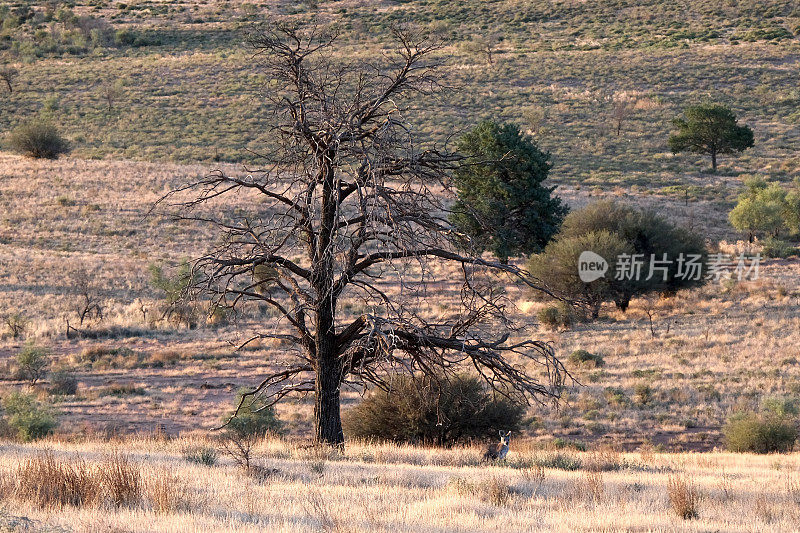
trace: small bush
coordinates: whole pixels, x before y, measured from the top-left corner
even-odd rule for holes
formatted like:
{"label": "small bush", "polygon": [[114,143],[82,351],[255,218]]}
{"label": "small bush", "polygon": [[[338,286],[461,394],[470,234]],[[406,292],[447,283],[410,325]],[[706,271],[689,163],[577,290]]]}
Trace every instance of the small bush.
{"label": "small bush", "polygon": [[690,480],[683,476],[670,476],[668,480],[668,492],[670,504],[673,511],[680,517],[686,520],[699,518],[699,507],[700,495],[698,489]]}
{"label": "small bush", "polygon": [[18,312],[7,315],[4,320],[4,321],[9,333],[12,338],[16,339],[23,336],[29,325],[29,321],[25,316]]}
{"label": "small bush", "polygon": [[456,477],[449,481],[447,487],[454,492],[461,495],[475,497],[484,502],[497,506],[503,506],[509,503],[512,495],[512,491],[508,484],[496,477],[492,477],[487,479],[476,482],[472,482],[460,477]]}
{"label": "small bush", "polygon": [[542,309],[538,312],[537,317],[543,325],[551,329],[557,329],[560,327],[569,328],[576,322],[576,316],[574,311],[569,304],[562,302],[560,304],[546,307]]}
{"label": "small bush", "polygon": [[653,399],[654,394],[652,388],[649,384],[643,383],[638,383],[634,388],[634,397],[637,404],[643,405],[647,405],[651,403]]}
{"label": "small bush", "polygon": [[168,471],[158,471],[152,476],[145,485],[146,487],[147,498],[151,504],[153,509],[157,513],[172,513],[178,511],[188,509],[188,503],[185,498],[186,490],[185,484],[182,479],[173,473]]}
{"label": "small bush", "polygon": [[760,414],[750,412],[734,414],[729,420],[723,429],[726,447],[729,451],[740,452],[767,453],[778,452],[782,453],[791,451],[798,437],[798,431],[795,421],[786,416],[770,413]]}
{"label": "small bush", "polygon": [[45,122],[32,122],[19,127],[12,132],[11,139],[11,146],[18,152],[26,156],[39,159],[57,159],[59,155],[64,154],[69,152],[69,146],[66,140],[62,138],[58,131],[52,124]]}
{"label": "small bush", "polygon": [[580,469],[583,465],[583,464],[580,458],[574,455],[560,452],[556,452],[537,457],[535,460],[535,464],[541,467],[569,471],[575,471]]}
{"label": "small bush", "polygon": [[41,438],[53,432],[57,425],[57,419],[51,408],[36,400],[33,395],[14,391],[3,399],[2,404],[5,413],[7,426],[16,433],[17,438],[23,441],[29,441]]}
{"label": "small bush", "polygon": [[480,438],[495,438],[499,428],[515,432],[519,428],[524,411],[522,407],[503,398],[497,398],[488,390],[480,379],[466,374],[435,380],[425,377],[396,376],[392,382],[390,391],[376,391],[366,397],[356,406],[345,413],[344,421],[345,427],[350,436],[384,441],[424,443],[448,445]]}
{"label": "small bush", "polygon": [[785,241],[769,236],[762,241],[762,253],[765,257],[774,258],[784,258],[796,255],[798,251],[796,247]]}
{"label": "small bush", "polygon": [[604,360],[602,356],[598,354],[593,354],[585,350],[581,349],[572,352],[568,357],[568,362],[573,365],[577,366],[582,365],[587,366],[600,367],[604,365]]}
{"label": "small bush", "polygon": [[113,383],[98,390],[98,396],[115,396],[120,397],[124,396],[145,395],[146,391],[144,387],[139,386],[129,383],[125,384],[121,383]]}
{"label": "small bush", "polygon": [[203,446],[201,447],[196,447],[185,450],[183,456],[186,461],[192,463],[212,467],[217,463],[218,452],[215,448],[207,446]]}
{"label": "small bush", "polygon": [[100,471],[103,485],[107,495],[113,505],[117,507],[134,507],[142,501],[143,489],[142,477],[138,466],[129,460],[127,456],[121,454],[117,454],[108,458]]}
{"label": "small bush", "polygon": [[77,393],[78,385],[77,379],[73,373],[65,370],[60,370],[55,372],[51,375],[49,391],[51,394],[60,395],[74,395]]}
{"label": "small bush", "polygon": [[[262,400],[250,397],[242,403],[235,417],[229,420],[226,416],[226,426],[220,437],[220,441],[224,450],[238,464],[249,471],[251,467],[251,459],[254,448],[269,434],[275,434],[280,432],[282,425],[271,406],[266,405]],[[244,392],[240,390],[236,405],[239,406]]]}

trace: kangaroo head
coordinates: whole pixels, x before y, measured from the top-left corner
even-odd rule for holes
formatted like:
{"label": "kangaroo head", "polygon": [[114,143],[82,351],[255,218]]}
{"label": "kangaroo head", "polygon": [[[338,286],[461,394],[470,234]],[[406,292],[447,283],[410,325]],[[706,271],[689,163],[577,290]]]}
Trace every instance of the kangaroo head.
{"label": "kangaroo head", "polygon": [[500,445],[503,446],[508,446],[510,442],[510,439],[511,431],[505,432],[501,430],[499,431],[500,439]]}

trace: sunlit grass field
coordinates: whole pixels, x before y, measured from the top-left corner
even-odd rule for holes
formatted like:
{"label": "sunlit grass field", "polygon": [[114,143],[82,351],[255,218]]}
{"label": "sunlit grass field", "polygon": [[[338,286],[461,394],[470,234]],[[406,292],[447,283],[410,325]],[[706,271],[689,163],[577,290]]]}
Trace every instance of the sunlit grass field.
{"label": "sunlit grass field", "polygon": [[[132,441],[108,443],[89,439],[81,442],[46,441],[34,445],[2,444],[0,467],[3,483],[0,526],[13,530],[62,531],[324,531],[328,532],[375,531],[643,531],[795,532],[800,518],[800,465],[797,455],[757,456],[722,453],[620,453],[607,449],[595,452],[540,450],[515,441],[505,463],[481,464],[481,448],[441,449],[350,443],[344,455],[325,453],[290,441],[268,440],[258,450],[257,468],[247,472],[220,455],[214,467],[187,462],[186,452],[208,443],[197,439],[164,440],[141,438]],[[37,499],[26,499],[14,488],[28,478],[14,476],[28,460],[50,452],[59,463],[73,464],[82,461],[90,471],[123,462],[126,491],[126,503],[117,507],[107,495],[87,504],[40,507]],[[115,494],[108,477],[96,482],[101,493]],[[688,508],[695,517],[683,518]]]}

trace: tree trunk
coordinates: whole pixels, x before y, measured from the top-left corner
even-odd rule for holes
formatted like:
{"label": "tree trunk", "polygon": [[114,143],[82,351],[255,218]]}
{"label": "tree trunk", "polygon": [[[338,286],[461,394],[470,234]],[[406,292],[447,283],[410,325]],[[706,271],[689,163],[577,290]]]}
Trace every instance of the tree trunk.
{"label": "tree trunk", "polygon": [[320,229],[318,234],[312,281],[318,299],[315,303],[316,319],[316,337],[315,341],[316,355],[315,398],[315,439],[317,443],[330,445],[340,449],[344,448],[344,441],[340,410],[340,388],[342,377],[341,363],[337,356],[335,319],[336,299],[332,293],[333,277],[333,254],[331,247],[335,230],[335,219],[338,192],[334,186],[334,172],[330,162],[335,159],[335,152],[326,152],[320,157],[321,179],[323,184]]}
{"label": "tree trunk", "polygon": [[317,364],[315,380],[315,407],[314,411],[315,433],[315,442],[325,444],[341,449],[345,446],[341,420],[340,405],[341,364],[336,356],[335,339],[333,324],[333,313],[330,306],[325,306],[319,310],[318,319],[318,328],[316,345],[317,357]]}
{"label": "tree trunk", "polygon": [[717,169],[717,153],[715,149],[712,149],[711,153],[712,163],[712,169],[715,173]]}

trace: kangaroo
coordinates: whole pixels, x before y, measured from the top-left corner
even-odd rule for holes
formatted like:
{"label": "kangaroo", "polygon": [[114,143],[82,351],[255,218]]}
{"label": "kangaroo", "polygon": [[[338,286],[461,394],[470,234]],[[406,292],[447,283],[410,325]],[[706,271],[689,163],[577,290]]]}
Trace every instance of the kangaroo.
{"label": "kangaroo", "polygon": [[499,449],[497,444],[492,444],[487,450],[484,455],[484,460],[504,460],[509,450],[509,447],[511,431],[505,432],[500,429],[499,434],[500,438]]}

